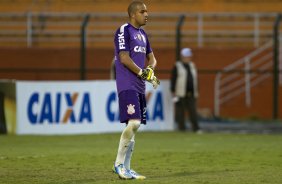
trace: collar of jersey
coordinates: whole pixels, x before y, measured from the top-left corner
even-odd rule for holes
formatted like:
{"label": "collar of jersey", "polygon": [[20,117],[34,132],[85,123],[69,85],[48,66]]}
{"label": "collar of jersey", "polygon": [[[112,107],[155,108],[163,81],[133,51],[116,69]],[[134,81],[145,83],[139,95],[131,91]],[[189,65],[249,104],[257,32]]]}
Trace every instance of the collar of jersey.
{"label": "collar of jersey", "polygon": [[142,27],[138,28],[134,27],[131,23],[127,23],[128,25],[137,30],[140,30],[141,28]]}

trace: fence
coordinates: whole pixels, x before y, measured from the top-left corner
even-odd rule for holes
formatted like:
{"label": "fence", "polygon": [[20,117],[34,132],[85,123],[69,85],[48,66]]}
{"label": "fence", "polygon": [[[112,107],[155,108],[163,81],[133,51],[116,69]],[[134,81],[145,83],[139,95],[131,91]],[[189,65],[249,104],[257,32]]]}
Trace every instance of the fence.
{"label": "fence", "polygon": [[273,43],[272,40],[258,49],[244,57],[227,66],[221,71],[217,73],[215,80],[214,102],[215,115],[218,116],[220,115],[220,106],[241,94],[245,92],[245,105],[249,107],[251,104],[251,89],[267,78],[271,76],[272,65],[273,55],[272,47]]}
{"label": "fence", "polygon": [[[155,47],[175,47],[176,26],[180,16],[184,15],[185,19],[183,23],[182,32],[182,42],[193,47],[215,46],[244,47],[257,47],[268,41],[272,36],[272,28],[276,13],[183,13],[151,13],[149,19],[149,23],[144,28],[147,32]],[[85,14],[79,13],[39,13],[30,12],[26,13],[0,13],[0,46],[17,46],[38,47],[79,46],[80,42],[80,27],[83,21]],[[108,47],[112,45],[113,35],[116,29],[123,23],[127,21],[127,15],[124,13],[89,13],[90,19],[87,34],[87,45],[91,47]]]}

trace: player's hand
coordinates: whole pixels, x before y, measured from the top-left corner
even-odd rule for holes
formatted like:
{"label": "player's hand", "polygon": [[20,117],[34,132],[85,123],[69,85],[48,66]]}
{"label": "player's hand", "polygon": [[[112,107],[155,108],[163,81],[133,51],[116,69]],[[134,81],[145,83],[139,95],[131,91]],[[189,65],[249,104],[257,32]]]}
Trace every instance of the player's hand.
{"label": "player's hand", "polygon": [[154,72],[154,69],[152,65],[148,65],[147,68],[149,68],[153,70]]}
{"label": "player's hand", "polygon": [[151,82],[149,81],[153,80],[154,74],[154,73],[153,69],[150,65],[144,69],[141,70],[138,75],[144,80]]}
{"label": "player's hand", "polygon": [[153,76],[153,79],[149,82],[153,85],[154,89],[158,89],[157,88],[160,84],[159,78],[158,80],[156,76]]}

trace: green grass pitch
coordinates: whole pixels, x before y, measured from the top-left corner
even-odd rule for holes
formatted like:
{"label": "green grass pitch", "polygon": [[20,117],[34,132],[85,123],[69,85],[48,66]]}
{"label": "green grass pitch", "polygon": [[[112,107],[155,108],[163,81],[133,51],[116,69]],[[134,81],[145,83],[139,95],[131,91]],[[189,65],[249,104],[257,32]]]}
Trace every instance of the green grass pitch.
{"label": "green grass pitch", "polygon": [[0,136],[0,184],[31,184],[35,183],[46,184],[86,184],[97,183],[101,184],[106,183],[135,183],[190,184],[282,184],[282,135],[236,134],[226,134],[210,133],[199,135],[190,133],[168,132],[139,132],[136,136],[136,146],[132,161],[132,168],[148,177],[143,181],[132,180],[128,181],[120,180],[117,176],[111,172],[111,168],[116,155],[120,134],[107,134],[64,136]]}

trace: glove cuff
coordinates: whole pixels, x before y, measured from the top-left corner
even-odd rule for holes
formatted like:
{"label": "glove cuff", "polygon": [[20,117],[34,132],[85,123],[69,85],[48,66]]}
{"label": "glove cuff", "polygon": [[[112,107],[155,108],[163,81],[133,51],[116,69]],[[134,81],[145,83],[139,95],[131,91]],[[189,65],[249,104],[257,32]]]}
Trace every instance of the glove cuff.
{"label": "glove cuff", "polygon": [[148,65],[147,68],[151,68],[154,72],[154,67],[152,65]]}

